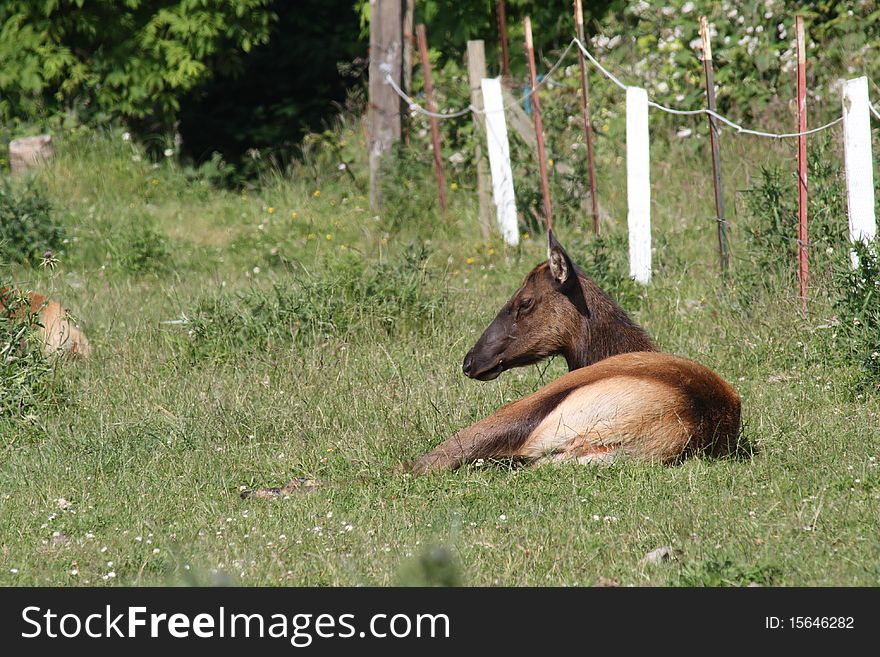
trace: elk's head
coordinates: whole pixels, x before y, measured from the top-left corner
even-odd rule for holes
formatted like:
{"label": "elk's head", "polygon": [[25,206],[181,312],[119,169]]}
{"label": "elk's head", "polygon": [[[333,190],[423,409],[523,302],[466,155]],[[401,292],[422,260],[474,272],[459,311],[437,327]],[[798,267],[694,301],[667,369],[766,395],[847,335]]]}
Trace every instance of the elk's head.
{"label": "elk's head", "polygon": [[579,277],[570,258],[550,231],[548,260],[531,271],[523,284],[503,307],[464,359],[463,370],[468,377],[485,381],[494,379],[507,369],[531,364],[563,351],[573,340],[580,326],[581,318],[588,315]]}

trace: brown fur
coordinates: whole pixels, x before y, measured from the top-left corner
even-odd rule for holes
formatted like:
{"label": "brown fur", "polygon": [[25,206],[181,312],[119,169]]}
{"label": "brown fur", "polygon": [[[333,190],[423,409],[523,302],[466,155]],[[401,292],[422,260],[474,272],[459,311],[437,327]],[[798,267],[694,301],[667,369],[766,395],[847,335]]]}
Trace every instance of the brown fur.
{"label": "brown fur", "polygon": [[[51,300],[40,294],[33,292],[26,293],[31,312],[39,315],[39,324],[37,328],[43,343],[44,352],[48,355],[59,351],[78,358],[86,358],[90,355],[91,349],[89,342],[84,332],[73,323],[68,310],[62,308],[58,302]],[[6,306],[10,299],[10,294],[17,294],[7,289],[0,289],[0,312],[10,313]],[[23,312],[20,307],[15,312]]]}
{"label": "brown fur", "polygon": [[599,461],[622,455],[646,461],[669,463],[695,452],[721,456],[735,450],[740,432],[740,398],[730,385],[710,369],[686,358],[658,352],[652,339],[584,273],[577,269],[551,234],[550,258],[532,271],[524,283],[503,308],[465,359],[465,374],[485,380],[494,378],[506,369],[535,362],[552,355],[563,354],[571,371],[533,394],[503,407],[492,415],[464,429],[409,466],[414,474],[455,467],[478,458],[519,458],[530,462],[576,459],[581,462]]}
{"label": "brown fur", "polygon": [[[465,462],[480,458],[520,458],[531,461],[546,456],[573,458],[589,455],[591,451],[604,455],[613,449],[628,456],[654,462],[671,462],[692,453],[725,454],[734,448],[739,434],[740,418],[740,398],[731,386],[709,369],[691,360],[657,352],[635,352],[615,356],[588,367],[575,370],[550,383],[531,395],[502,407],[494,414],[462,430],[458,434],[412,464],[412,471],[422,473],[435,469],[455,468]],[[603,386],[610,387],[613,395],[613,381],[622,380],[638,380],[644,385],[638,396],[652,404],[641,403],[600,409],[598,417],[587,431],[575,431],[572,438],[557,445],[547,454],[535,450],[533,442],[542,422],[571,395],[589,389],[601,394]]]}
{"label": "brown fur", "polygon": [[570,370],[584,367],[616,354],[637,351],[656,351],[657,347],[648,334],[584,272],[574,265],[560,245],[553,240],[550,257],[531,271],[522,285],[500,311],[465,358],[464,367],[465,375],[483,380],[495,378],[505,370],[534,363],[553,355],[560,354],[565,358]]}

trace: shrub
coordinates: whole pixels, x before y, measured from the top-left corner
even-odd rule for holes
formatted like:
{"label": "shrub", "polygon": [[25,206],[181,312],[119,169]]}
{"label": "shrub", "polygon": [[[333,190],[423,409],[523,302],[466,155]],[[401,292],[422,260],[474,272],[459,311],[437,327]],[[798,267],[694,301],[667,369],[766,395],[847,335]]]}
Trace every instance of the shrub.
{"label": "shrub", "polygon": [[862,377],[861,383],[876,386],[880,385],[880,244],[876,240],[867,246],[858,241],[852,248],[858,260],[858,267],[852,268],[849,258],[839,257],[834,277],[835,298],[834,303],[837,319],[834,337],[837,343],[835,353],[846,362],[858,364]]}
{"label": "shrub", "polygon": [[426,267],[427,251],[422,247],[410,247],[398,260],[367,269],[360,258],[352,256],[328,265],[326,270],[315,275],[300,271],[284,282],[277,282],[269,289],[252,288],[234,295],[223,294],[203,299],[188,319],[191,351],[194,356],[226,356],[246,351],[267,350],[278,344],[302,347],[319,343],[329,336],[341,336],[354,331],[369,330],[393,334],[407,329],[423,327],[430,322],[444,297],[435,292],[435,283]]}
{"label": "shrub", "polygon": [[[797,174],[776,166],[762,166],[758,183],[746,194],[745,244],[745,256],[749,263],[739,272],[756,285],[762,280],[764,284],[775,285],[779,278],[767,277],[767,273],[790,278],[795,275],[798,247]],[[846,217],[844,181],[839,156],[834,149],[834,142],[827,133],[808,142],[809,220],[809,247],[810,270],[813,274],[826,275],[830,273],[835,250],[845,239]]]}
{"label": "shrub", "polygon": [[135,275],[151,273],[163,273],[171,267],[172,251],[168,240],[158,228],[155,219],[148,215],[134,216],[131,221],[114,228],[110,238],[110,253],[117,265],[125,272]]}
{"label": "shrub", "polygon": [[39,262],[45,252],[57,250],[61,246],[63,238],[63,230],[53,221],[53,210],[43,187],[34,178],[26,178],[23,182],[4,180],[0,185],[0,258],[10,261],[34,263]]}
{"label": "shrub", "polygon": [[17,420],[29,417],[37,407],[52,395],[52,363],[43,355],[41,341],[36,329],[39,322],[38,315],[31,311],[30,302],[23,294],[4,286],[0,290],[0,336],[0,420]]}

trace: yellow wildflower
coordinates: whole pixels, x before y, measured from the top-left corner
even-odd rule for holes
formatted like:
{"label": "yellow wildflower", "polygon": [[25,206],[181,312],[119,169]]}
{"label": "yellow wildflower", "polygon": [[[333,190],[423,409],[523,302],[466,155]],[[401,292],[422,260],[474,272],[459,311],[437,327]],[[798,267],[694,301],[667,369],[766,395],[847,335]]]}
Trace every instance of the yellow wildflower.
{"label": "yellow wildflower", "polygon": [[475,262],[475,258],[471,257],[469,257],[466,259],[466,263],[469,264],[469,265],[474,263]]}
{"label": "yellow wildflower", "polygon": [[459,186],[456,182],[452,182],[450,186],[453,191],[458,190]]}
{"label": "yellow wildflower", "polygon": [[313,197],[318,198],[320,198],[321,194],[321,191],[319,190],[315,190],[313,193]]}
{"label": "yellow wildflower", "polygon": [[307,237],[308,240],[314,240],[316,239],[316,235],[313,233],[309,233]]}
{"label": "yellow wildflower", "polygon": [[523,240],[529,240],[530,238],[530,237],[529,233],[525,232],[522,236]]}
{"label": "yellow wildflower", "polygon": [[332,241],[333,239],[333,235],[328,233],[328,234],[325,235],[325,239],[328,241]]}
{"label": "yellow wildflower", "polygon": [[297,219],[298,217],[298,213],[295,211],[294,210],[291,214],[291,218],[293,219]]}
{"label": "yellow wildflower", "polygon": [[490,248],[488,251],[488,255],[491,256],[495,254],[495,250],[494,248]]}
{"label": "yellow wildflower", "polygon": [[275,208],[273,207],[269,207],[267,210],[268,213],[270,214],[274,214],[275,210]]}

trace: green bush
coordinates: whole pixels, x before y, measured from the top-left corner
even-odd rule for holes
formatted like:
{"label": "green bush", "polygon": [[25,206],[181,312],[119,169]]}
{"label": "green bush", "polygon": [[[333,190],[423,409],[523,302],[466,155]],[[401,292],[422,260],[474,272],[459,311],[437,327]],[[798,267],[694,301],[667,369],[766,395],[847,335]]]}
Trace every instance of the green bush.
{"label": "green bush", "polygon": [[[762,166],[758,182],[746,192],[746,210],[744,242],[745,253],[736,254],[749,262],[737,275],[756,284],[776,285],[779,276],[790,279],[795,275],[798,244],[797,173],[776,166]],[[840,160],[834,140],[826,134],[812,139],[808,144],[808,174],[809,187],[808,204],[809,231],[808,235],[810,271],[815,275],[826,276],[830,274],[835,252],[845,240],[847,223],[845,201],[846,195]],[[768,277],[768,273],[778,278]]]}
{"label": "green bush", "polygon": [[39,262],[47,251],[57,250],[62,245],[63,231],[54,221],[52,207],[46,195],[45,189],[34,178],[27,178],[20,182],[5,180],[0,184],[0,259],[17,262],[28,262],[32,264]]}
{"label": "green bush", "polygon": [[297,272],[288,280],[276,282],[268,289],[252,288],[234,295],[222,294],[203,299],[188,317],[191,352],[195,357],[235,355],[243,351],[268,350],[278,345],[300,347],[319,343],[331,336],[341,336],[359,330],[381,331],[391,334],[428,325],[445,296],[435,291],[437,282],[426,267],[427,251],[422,247],[411,247],[397,260],[367,269],[361,257],[351,256],[327,265],[327,269],[316,274]]}
{"label": "green bush", "polygon": [[705,0],[673,0],[661,3],[638,2],[622,3],[603,21],[602,32],[592,37],[591,45],[595,55],[615,72],[621,74],[623,83],[644,86],[652,99],[664,104],[687,109],[705,106],[703,75],[697,49],[700,42],[699,19],[703,14],[708,17],[720,112],[745,119],[754,119],[766,124],[771,113],[767,108],[793,97],[796,65],[795,15],[804,15],[809,66],[807,70],[808,103],[822,116],[839,117],[839,78],[866,75],[876,78],[880,71],[878,59],[869,55],[880,43],[880,15],[874,2],[840,3],[821,1],[793,2],[782,0],[709,2]]}
{"label": "green bush", "polygon": [[19,420],[31,417],[35,409],[52,396],[53,364],[43,355],[41,340],[36,330],[39,323],[38,315],[31,311],[29,300],[22,294],[4,286],[0,288],[0,373],[0,420]]}
{"label": "green bush", "polygon": [[839,257],[834,277],[836,297],[834,303],[837,321],[833,336],[837,341],[835,353],[847,363],[858,363],[863,383],[880,387],[880,242],[876,241],[867,245],[857,242],[853,245],[853,251],[858,259],[858,266],[853,268],[848,257]]}
{"label": "green bush", "polygon": [[116,228],[111,237],[111,255],[118,266],[124,271],[131,274],[163,273],[172,266],[172,251],[167,238],[158,228],[155,220],[148,215],[136,216],[129,222]]}

